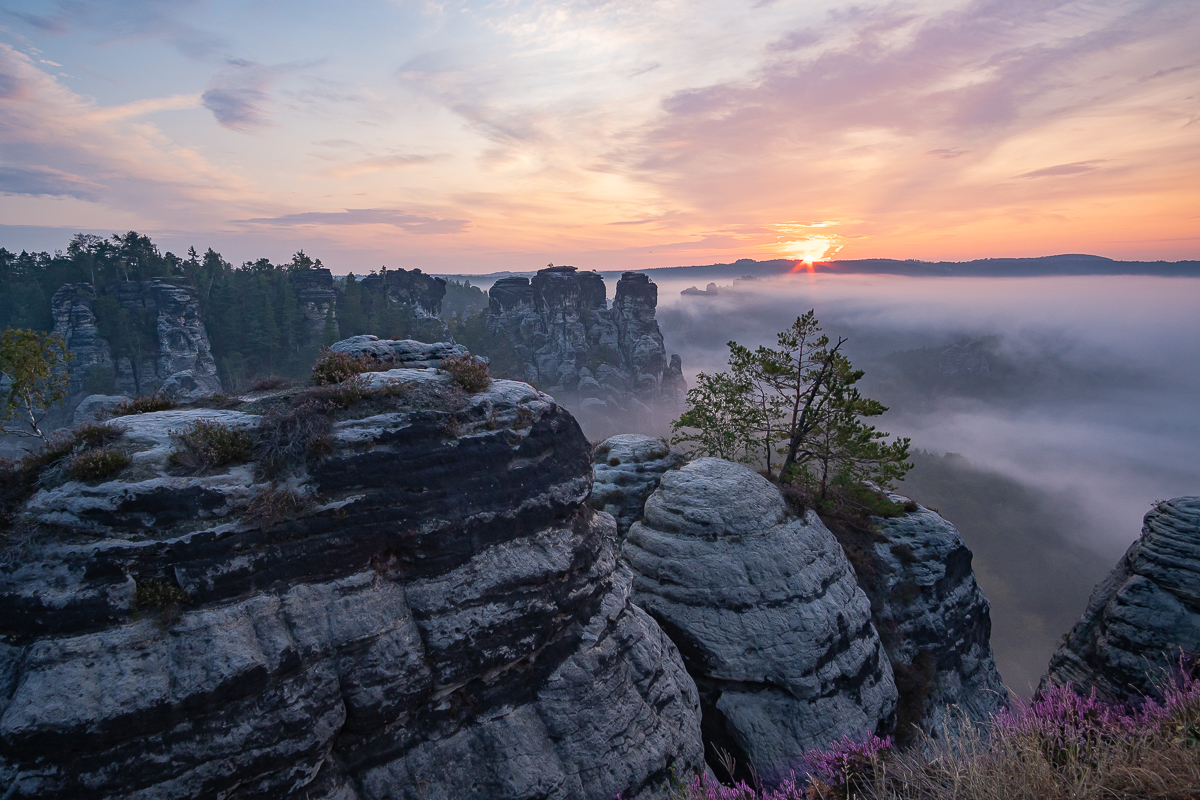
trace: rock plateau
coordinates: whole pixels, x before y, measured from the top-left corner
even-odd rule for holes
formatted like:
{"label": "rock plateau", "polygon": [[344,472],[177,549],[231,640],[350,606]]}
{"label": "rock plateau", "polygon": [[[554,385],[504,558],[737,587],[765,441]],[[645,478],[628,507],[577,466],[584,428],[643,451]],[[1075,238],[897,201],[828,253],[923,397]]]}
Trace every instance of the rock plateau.
{"label": "rock plateau", "polygon": [[[0,780],[7,798],[432,798],[655,798],[672,769],[685,776],[704,768],[697,692],[669,638],[631,600],[631,573],[617,561],[615,522],[584,504],[591,486],[591,449],[573,418],[549,397],[524,384],[497,380],[485,391],[465,396],[440,369],[400,368],[365,376],[374,392],[341,410],[296,391],[255,395],[234,410],[184,409],[117,418],[121,436],[113,445],[132,459],[120,474],[96,483],[75,482],[53,468],[20,511],[38,535],[8,554],[0,571]],[[202,419],[259,436],[256,453],[280,431],[307,431],[314,446],[269,479],[262,460],[185,474],[169,460],[178,431]],[[441,354],[430,347],[417,361],[436,362]]]}

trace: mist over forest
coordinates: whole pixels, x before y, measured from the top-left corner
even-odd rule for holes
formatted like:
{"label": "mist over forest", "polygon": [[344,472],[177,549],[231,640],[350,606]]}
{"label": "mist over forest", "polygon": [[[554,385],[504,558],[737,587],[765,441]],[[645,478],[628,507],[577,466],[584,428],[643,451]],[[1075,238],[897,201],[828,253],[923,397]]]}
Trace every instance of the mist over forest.
{"label": "mist over forest", "polygon": [[659,274],[659,318],[669,351],[681,353],[686,374],[724,369],[729,339],[751,347],[767,343],[797,315],[813,307],[829,335],[847,337],[845,352],[866,374],[860,384],[865,394],[889,406],[876,427],[912,439],[915,466],[898,490],[939,511],[957,525],[974,554],[977,577],[992,604],[993,640],[998,666],[1008,686],[1025,695],[1043,672],[1050,653],[1084,608],[1091,590],[1140,532],[1141,518],[1155,500],[1195,492],[1200,484],[1200,417],[1194,411],[1200,393],[1200,279],[1153,277],[926,278],[877,275],[788,275],[768,279],[721,281],[714,288],[679,294],[697,283],[696,277],[669,281]]}
{"label": "mist over forest", "polygon": [[[996,660],[1009,686],[1024,694],[1041,675],[1053,648],[1079,615],[1092,588],[1139,533],[1141,517],[1156,500],[1195,492],[1200,484],[1200,419],[1194,409],[1200,390],[1200,279],[1161,274],[1009,277],[802,273],[781,273],[783,262],[740,262],[722,267],[653,271],[659,297],[657,313],[668,353],[679,353],[690,385],[698,373],[725,369],[729,340],[751,347],[772,342],[775,334],[811,307],[831,337],[846,337],[845,352],[864,373],[862,392],[889,407],[877,427],[912,440],[914,467],[899,489],[955,522],[974,553],[977,576],[992,603]],[[322,265],[301,251],[288,262],[248,261],[235,267],[211,249],[181,257],[162,252],[146,237],[132,232],[106,240],[81,234],[56,254],[0,251],[0,327],[53,328],[49,299],[62,283],[88,282],[98,290],[97,323],[118,354],[147,346],[151,333],[106,300],[105,291],[121,281],[165,277],[195,285],[225,391],[243,391],[268,374],[304,378],[320,348],[334,341],[335,331],[306,327],[295,288],[297,277]],[[487,276],[448,276],[440,317],[457,342],[491,358],[494,376],[516,376],[513,347],[487,328]],[[335,277],[337,337],[371,332],[386,339],[429,336],[406,306],[380,302],[356,275]],[[653,433],[671,436],[667,419]],[[112,388],[98,385],[84,388],[104,394]],[[609,300],[617,281],[608,275]],[[725,277],[741,271],[760,276]]]}

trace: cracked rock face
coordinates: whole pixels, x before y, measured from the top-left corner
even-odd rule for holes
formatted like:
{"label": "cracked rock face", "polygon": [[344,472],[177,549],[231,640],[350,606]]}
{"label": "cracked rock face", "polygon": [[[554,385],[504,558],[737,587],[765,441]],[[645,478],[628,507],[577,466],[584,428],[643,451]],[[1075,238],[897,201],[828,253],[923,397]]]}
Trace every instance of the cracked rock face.
{"label": "cracked rock face", "polygon": [[797,763],[807,749],[822,747],[844,735],[891,731],[897,696],[889,662],[870,618],[869,605],[838,542],[812,512],[800,520],[790,515],[778,488],[745,466],[705,457],[663,475],[660,486],[645,503],[645,520],[633,524],[621,550],[634,570],[634,598],[677,644],[700,691],[705,739],[711,757],[717,747],[730,751],[742,765],[752,764],[762,776],[778,775]]}
{"label": "cracked rock face", "polygon": [[679,356],[667,356],[655,314],[658,288],[642,273],[626,272],[618,282],[611,310],[608,306],[603,278],[597,272],[581,272],[569,265],[541,269],[534,278],[508,277],[499,279],[490,290],[489,330],[506,335],[524,364],[523,378],[544,388],[577,414],[590,439],[602,438],[623,430],[654,430],[677,414],[686,390]]}
{"label": "cracked rock face", "polygon": [[645,501],[658,486],[664,472],[682,465],[686,458],[680,453],[672,450],[662,439],[639,434],[618,434],[607,439],[597,446],[594,455],[594,482],[589,502],[594,508],[610,513],[616,520],[620,534],[624,537],[632,524],[642,518]]}
{"label": "cracked rock face", "polygon": [[[615,559],[616,524],[584,503],[591,485],[590,447],[570,414],[528,385],[496,380],[483,392],[465,397],[440,370],[401,368],[367,375],[367,386],[390,388],[332,417],[328,453],[269,484],[252,462],[187,476],[169,466],[173,432],[201,418],[255,433],[289,392],[258,396],[234,410],[181,409],[116,419],[124,432],[113,445],[132,461],[112,479],[89,484],[55,477],[23,505],[25,519],[40,526],[36,539],[0,562],[0,780],[8,798],[238,798],[421,799],[659,797],[672,768],[684,777],[703,767],[698,697],[676,649],[649,616],[630,602],[631,573]],[[252,505],[284,487],[304,500],[274,518]]]}
{"label": "cracked rock face", "polygon": [[[933,511],[917,505],[917,510],[895,518],[872,518],[879,532],[874,545],[878,574],[873,579],[873,619],[883,641],[899,686],[910,691],[921,707],[909,709],[925,731],[936,737],[957,725],[961,714],[980,724],[1007,704],[1008,695],[994,662],[990,641],[990,605],[977,583],[971,565],[972,555],[954,525]],[[906,503],[908,498],[892,494],[893,502]]]}
{"label": "cracked rock face", "polygon": [[1110,574],[1096,586],[1084,613],[1050,661],[1047,680],[1062,684],[1070,682],[1085,692],[1093,688],[1105,700],[1124,700],[1150,693],[1182,653],[1200,653],[1200,497],[1179,497],[1159,504],[1145,516],[1142,532]]}
{"label": "cracked rock face", "polygon": [[161,391],[170,394],[182,402],[190,402],[219,393],[221,386],[207,333],[200,315],[198,298],[194,289],[162,278],[147,281],[117,283],[108,290],[123,309],[135,316],[148,313],[155,322],[155,347],[138,361],[127,356],[115,357],[109,343],[100,334],[92,307],[95,297],[89,284],[68,284],[57,290],[51,301],[56,333],[63,337],[74,357],[70,370],[70,395],[66,404],[70,410],[91,393],[84,387],[102,378],[108,381],[103,394],[131,396]]}

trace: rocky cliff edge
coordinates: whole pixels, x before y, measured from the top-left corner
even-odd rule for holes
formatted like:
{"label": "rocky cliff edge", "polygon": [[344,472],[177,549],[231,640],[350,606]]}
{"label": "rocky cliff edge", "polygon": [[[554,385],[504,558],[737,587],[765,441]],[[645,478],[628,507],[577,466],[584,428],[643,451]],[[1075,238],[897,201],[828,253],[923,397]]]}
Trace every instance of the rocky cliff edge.
{"label": "rocky cliff edge", "polygon": [[[672,768],[682,776],[703,768],[697,695],[675,648],[646,614],[630,603],[630,574],[615,559],[615,523],[583,504],[591,486],[590,448],[572,417],[548,397],[521,383],[494,380],[486,391],[465,396],[440,369],[400,369],[366,375],[354,395],[280,393],[254,396],[235,409],[181,409],[116,419],[119,436],[109,446],[131,459],[116,477],[88,483],[49,473],[21,510],[27,536],[0,568],[0,779],[8,798],[563,798],[655,797]],[[180,433],[201,420],[257,438],[254,460],[199,472],[171,463]],[[308,441],[308,452],[271,454],[270,444]]]}

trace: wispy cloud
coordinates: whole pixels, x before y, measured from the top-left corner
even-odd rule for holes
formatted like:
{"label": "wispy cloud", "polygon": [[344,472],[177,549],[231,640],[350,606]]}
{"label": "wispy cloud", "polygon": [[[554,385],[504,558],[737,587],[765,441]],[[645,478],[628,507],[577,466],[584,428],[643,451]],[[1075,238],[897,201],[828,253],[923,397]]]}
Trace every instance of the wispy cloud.
{"label": "wispy cloud", "polygon": [[28,166],[0,165],[0,193],[19,195],[46,196],[68,196],[90,201],[99,200],[103,187],[83,177],[45,166]]}
{"label": "wispy cloud", "polygon": [[1024,173],[1018,176],[1024,178],[1034,178],[1073,175],[1092,171],[1098,168],[1099,164],[1104,163],[1105,159],[1095,159],[1095,160],[1076,162],[1057,165]]}
{"label": "wispy cloud", "polygon": [[396,154],[371,157],[358,160],[329,168],[325,173],[334,178],[341,179],[362,175],[432,163],[446,157],[409,154]]}
{"label": "wispy cloud", "polygon": [[201,96],[204,107],[211,111],[219,124],[223,127],[243,132],[274,124],[265,114],[270,99],[267,92],[274,75],[271,69],[261,64],[241,59],[230,59],[227,68],[214,78],[210,87]]}
{"label": "wispy cloud", "polygon": [[336,225],[387,225],[415,234],[454,234],[466,232],[471,224],[469,220],[443,218],[411,213],[394,209],[365,208],[361,209],[348,209],[338,212],[307,212],[288,214],[275,217],[254,218],[235,221],[242,223],[291,227]]}

